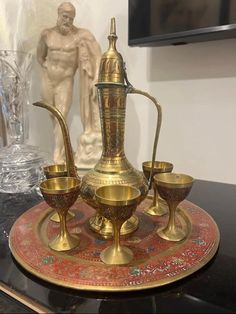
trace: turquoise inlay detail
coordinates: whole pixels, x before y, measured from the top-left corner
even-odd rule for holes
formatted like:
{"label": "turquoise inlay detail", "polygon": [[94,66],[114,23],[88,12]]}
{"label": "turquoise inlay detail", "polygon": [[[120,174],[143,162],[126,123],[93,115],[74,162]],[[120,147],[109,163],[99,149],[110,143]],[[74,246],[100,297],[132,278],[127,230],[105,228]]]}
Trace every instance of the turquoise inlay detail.
{"label": "turquoise inlay detail", "polygon": [[154,252],[155,249],[154,246],[151,246],[147,248],[146,251],[147,253]]}
{"label": "turquoise inlay detail", "polygon": [[54,261],[54,257],[52,256],[45,256],[44,258],[43,256],[42,262],[44,265],[48,264],[52,264]]}
{"label": "turquoise inlay detail", "polygon": [[204,240],[200,239],[194,239],[196,240],[192,240],[192,242],[200,246],[205,246],[206,244],[206,242]]}
{"label": "turquoise inlay detail", "polygon": [[95,241],[96,244],[101,244],[106,243],[106,240],[96,238]]}
{"label": "turquoise inlay detail", "polygon": [[130,269],[130,274],[136,276],[140,275],[141,273],[141,272],[140,268],[136,267],[134,267]]}

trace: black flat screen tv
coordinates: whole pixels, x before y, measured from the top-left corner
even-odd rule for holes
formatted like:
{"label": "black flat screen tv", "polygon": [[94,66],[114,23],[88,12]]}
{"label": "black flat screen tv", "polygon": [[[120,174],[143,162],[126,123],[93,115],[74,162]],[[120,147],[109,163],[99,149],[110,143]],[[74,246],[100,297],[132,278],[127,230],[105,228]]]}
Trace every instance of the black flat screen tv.
{"label": "black flat screen tv", "polygon": [[231,38],[236,37],[236,0],[129,0],[128,11],[128,44],[131,46],[155,46],[174,45],[213,40]]}

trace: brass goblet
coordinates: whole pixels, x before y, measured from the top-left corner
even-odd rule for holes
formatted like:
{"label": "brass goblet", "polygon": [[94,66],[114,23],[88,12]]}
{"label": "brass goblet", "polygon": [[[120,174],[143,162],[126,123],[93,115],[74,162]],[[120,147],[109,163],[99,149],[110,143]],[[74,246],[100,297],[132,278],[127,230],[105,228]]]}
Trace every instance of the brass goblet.
{"label": "brass goblet", "polygon": [[69,209],[74,203],[77,199],[79,194],[80,188],[80,182],[77,178],[73,177],[58,177],[45,180],[40,185],[40,189],[47,204],[53,208],[55,208],[59,216],[60,220],[60,233],[49,243],[49,247],[54,250],[59,251],[66,251],[75,248],[79,243],[79,239],[77,235],[71,235],[68,231],[66,224],[66,215]]}
{"label": "brass goblet", "polygon": [[[153,197],[153,201],[150,207],[144,211],[150,215],[162,216],[168,212],[168,208],[165,202],[158,197],[158,194],[155,185],[153,181],[153,177],[155,174],[162,173],[168,173],[172,171],[173,169],[173,164],[169,162],[163,161],[155,161],[154,164],[153,170],[153,174],[151,180],[154,193]],[[145,177],[149,180],[150,175],[152,167],[152,161],[146,161],[142,163],[142,166]]]}
{"label": "brass goblet", "polygon": [[129,263],[133,258],[133,252],[129,248],[120,245],[120,230],[123,223],[131,217],[136,208],[138,204],[141,193],[137,188],[131,186],[125,185],[110,185],[106,186],[103,186],[97,189],[95,193],[95,197],[98,204],[98,210],[99,214],[110,220],[113,226],[114,234],[114,241],[113,245],[107,248],[102,251],[100,257],[103,262],[107,264],[111,264],[120,265]]}
{"label": "brass goblet", "polygon": [[43,169],[45,175],[47,179],[58,177],[66,177],[67,175],[67,169],[65,164],[52,164],[54,165],[45,166]]}
{"label": "brass goblet", "polygon": [[158,230],[157,233],[161,238],[171,241],[180,241],[184,239],[187,235],[187,230],[181,226],[177,226],[175,222],[175,214],[177,206],[181,202],[186,198],[190,191],[192,187],[194,180],[191,176],[185,174],[169,173],[163,173],[154,175],[154,179],[159,195],[167,202],[169,209],[169,218],[167,226]]}
{"label": "brass goblet", "polygon": [[[43,169],[45,175],[47,179],[59,177],[67,177],[67,168],[65,164],[55,164],[53,165],[45,166]],[[56,213],[54,213],[50,218],[51,221],[58,222],[59,224],[60,220],[59,215]],[[76,216],[70,211],[69,210],[66,216],[66,221],[68,221],[74,218]]]}

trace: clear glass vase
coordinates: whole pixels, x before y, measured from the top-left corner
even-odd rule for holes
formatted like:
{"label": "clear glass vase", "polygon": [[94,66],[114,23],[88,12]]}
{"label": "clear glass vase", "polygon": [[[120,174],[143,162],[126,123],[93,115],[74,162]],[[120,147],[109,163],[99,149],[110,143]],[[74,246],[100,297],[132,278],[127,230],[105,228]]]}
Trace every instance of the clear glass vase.
{"label": "clear glass vase", "polygon": [[38,183],[42,177],[42,165],[46,164],[49,156],[38,148],[27,144],[29,129],[29,118],[27,108],[30,102],[29,93],[31,78],[32,54],[16,51],[0,50],[0,101],[3,124],[3,135],[5,132],[5,137],[3,140],[4,147],[0,149],[0,192],[12,193],[25,192],[31,191]]}
{"label": "clear glass vase", "polygon": [[5,141],[7,145],[24,143],[28,138],[28,121],[27,106],[29,103],[29,93],[31,78],[32,54],[16,51],[0,50],[0,99],[4,124],[6,136]]}

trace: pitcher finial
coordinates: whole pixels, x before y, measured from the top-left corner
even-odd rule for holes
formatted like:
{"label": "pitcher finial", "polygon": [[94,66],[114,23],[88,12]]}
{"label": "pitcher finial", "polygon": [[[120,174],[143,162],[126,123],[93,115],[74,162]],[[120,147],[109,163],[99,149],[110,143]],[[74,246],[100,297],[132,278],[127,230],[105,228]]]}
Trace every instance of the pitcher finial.
{"label": "pitcher finial", "polygon": [[103,53],[100,63],[99,73],[98,78],[98,83],[95,85],[99,88],[106,88],[107,84],[115,84],[117,87],[117,84],[121,86],[125,87],[124,76],[124,64],[123,59],[121,55],[117,50],[116,46],[116,42],[118,38],[116,34],[116,21],[114,16],[110,20],[110,31],[108,35],[109,46],[108,47],[107,51]]}
{"label": "pitcher finial", "polygon": [[115,35],[116,37],[116,24],[114,16],[113,18],[111,18],[110,33],[110,35]]}

